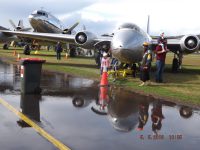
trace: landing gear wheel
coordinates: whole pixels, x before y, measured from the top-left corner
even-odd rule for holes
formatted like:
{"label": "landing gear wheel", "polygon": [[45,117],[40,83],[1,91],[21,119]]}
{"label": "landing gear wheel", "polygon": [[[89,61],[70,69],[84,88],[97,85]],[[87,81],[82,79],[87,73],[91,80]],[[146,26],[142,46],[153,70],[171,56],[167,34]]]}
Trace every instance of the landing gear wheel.
{"label": "landing gear wheel", "polygon": [[177,58],[174,58],[172,64],[172,72],[175,72],[173,73],[178,72],[179,66],[179,62]]}

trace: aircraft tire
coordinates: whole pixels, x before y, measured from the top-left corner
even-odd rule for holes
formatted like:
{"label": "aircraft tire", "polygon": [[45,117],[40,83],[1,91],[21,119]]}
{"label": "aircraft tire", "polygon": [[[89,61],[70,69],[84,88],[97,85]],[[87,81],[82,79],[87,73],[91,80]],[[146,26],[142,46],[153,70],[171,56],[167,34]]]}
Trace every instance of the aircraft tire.
{"label": "aircraft tire", "polygon": [[179,62],[177,58],[174,58],[172,64],[172,72],[176,73],[177,71],[178,73],[179,66]]}

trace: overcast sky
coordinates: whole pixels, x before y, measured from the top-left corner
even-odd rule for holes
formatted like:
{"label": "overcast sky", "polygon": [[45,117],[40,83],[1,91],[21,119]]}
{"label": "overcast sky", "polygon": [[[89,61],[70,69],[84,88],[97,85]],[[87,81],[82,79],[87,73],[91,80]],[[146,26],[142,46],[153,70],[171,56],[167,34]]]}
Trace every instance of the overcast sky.
{"label": "overcast sky", "polygon": [[49,12],[58,18],[64,23],[66,27],[73,24],[74,22],[79,21],[80,23],[76,30],[81,30],[83,23],[87,29],[98,34],[108,33],[112,33],[117,26],[121,23],[126,22],[131,22],[136,24],[146,31],[147,16],[150,15],[150,34],[154,35],[159,33],[162,29],[167,35],[192,34],[196,34],[200,33],[200,24],[199,17],[200,11],[199,4],[199,0],[0,0],[0,25],[12,29],[12,28],[8,21],[10,19],[17,23],[19,19],[23,19],[26,26],[30,26],[28,20],[28,15],[33,11],[42,7],[45,10]]}

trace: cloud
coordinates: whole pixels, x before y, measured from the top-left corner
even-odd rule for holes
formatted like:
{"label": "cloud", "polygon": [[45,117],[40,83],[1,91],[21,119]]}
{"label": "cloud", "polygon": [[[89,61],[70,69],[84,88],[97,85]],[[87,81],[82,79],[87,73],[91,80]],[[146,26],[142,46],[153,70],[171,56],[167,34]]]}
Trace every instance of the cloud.
{"label": "cloud", "polygon": [[35,0],[30,2],[26,0],[21,0],[15,1],[7,0],[0,3],[0,15],[2,26],[9,26],[8,19],[12,19],[16,22],[20,19],[24,19],[25,24],[29,25],[27,18],[30,13],[34,10],[42,7],[46,10],[50,12],[57,17],[59,17],[66,25],[70,25],[77,21],[80,21],[80,24],[78,28],[82,28],[83,24],[89,29],[93,32],[96,32],[97,34],[114,32],[113,31],[117,24],[124,22],[131,22],[135,23],[139,26],[144,30],[146,30],[147,16],[150,15],[150,28],[151,34],[158,34],[160,30],[164,30],[167,35],[173,35],[193,33],[200,33],[200,24],[198,21],[199,8],[197,0],[161,0],[139,0],[141,1],[133,0],[82,0],[84,1],[76,0],[55,0]]}
{"label": "cloud", "polygon": [[72,0],[36,0],[29,2],[31,1],[23,0],[14,1],[12,0],[8,0],[1,2],[0,9],[1,26],[6,26],[10,27],[10,25],[8,22],[9,19],[12,19],[17,23],[19,19],[23,19],[25,24],[25,25],[29,26],[28,17],[34,10],[43,8],[45,10],[52,13],[53,15],[58,16],[62,14],[67,14],[72,12],[77,11],[84,8],[85,7],[87,7],[94,3],[94,1],[92,0],[86,0],[82,1],[76,0],[70,1]]}

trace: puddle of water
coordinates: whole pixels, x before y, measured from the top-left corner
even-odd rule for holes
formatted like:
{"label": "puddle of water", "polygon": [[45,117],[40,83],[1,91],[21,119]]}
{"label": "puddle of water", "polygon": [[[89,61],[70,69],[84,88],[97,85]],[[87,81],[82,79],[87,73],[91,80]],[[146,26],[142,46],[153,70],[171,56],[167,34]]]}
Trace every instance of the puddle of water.
{"label": "puddle of water", "polygon": [[[192,108],[187,106],[178,105],[174,103],[166,101],[156,100],[152,98],[125,91],[116,87],[111,87],[107,88],[103,87],[98,87],[94,81],[87,79],[76,78],[66,75],[61,74],[43,73],[41,84],[43,91],[42,95],[21,95],[19,93],[12,92],[16,89],[20,89],[19,83],[20,81],[17,75],[12,78],[8,78],[2,83],[7,83],[12,88],[4,87],[4,84],[0,94],[0,96],[16,107],[39,124],[43,128],[55,137],[73,149],[93,150],[94,149],[100,150],[105,149],[124,149],[128,150],[135,149],[167,149],[199,149],[200,133],[200,110],[196,108]],[[20,119],[18,125],[24,129],[28,128]],[[0,65],[0,72],[3,70],[4,65]],[[9,69],[4,69],[6,75]],[[19,71],[13,71],[14,74]]]}
{"label": "puddle of water", "polygon": [[[0,104],[0,133],[1,131],[0,137],[0,141],[1,149],[4,150],[18,150],[18,149],[22,150],[26,150],[30,149],[34,150],[43,149],[56,149],[53,145],[48,142],[47,140],[40,136],[34,130],[34,129],[26,127],[27,126],[21,126],[19,122],[21,121],[19,118]],[[4,95],[8,100],[13,105],[16,107],[20,107],[19,104],[19,98],[21,97],[14,95]]]}

